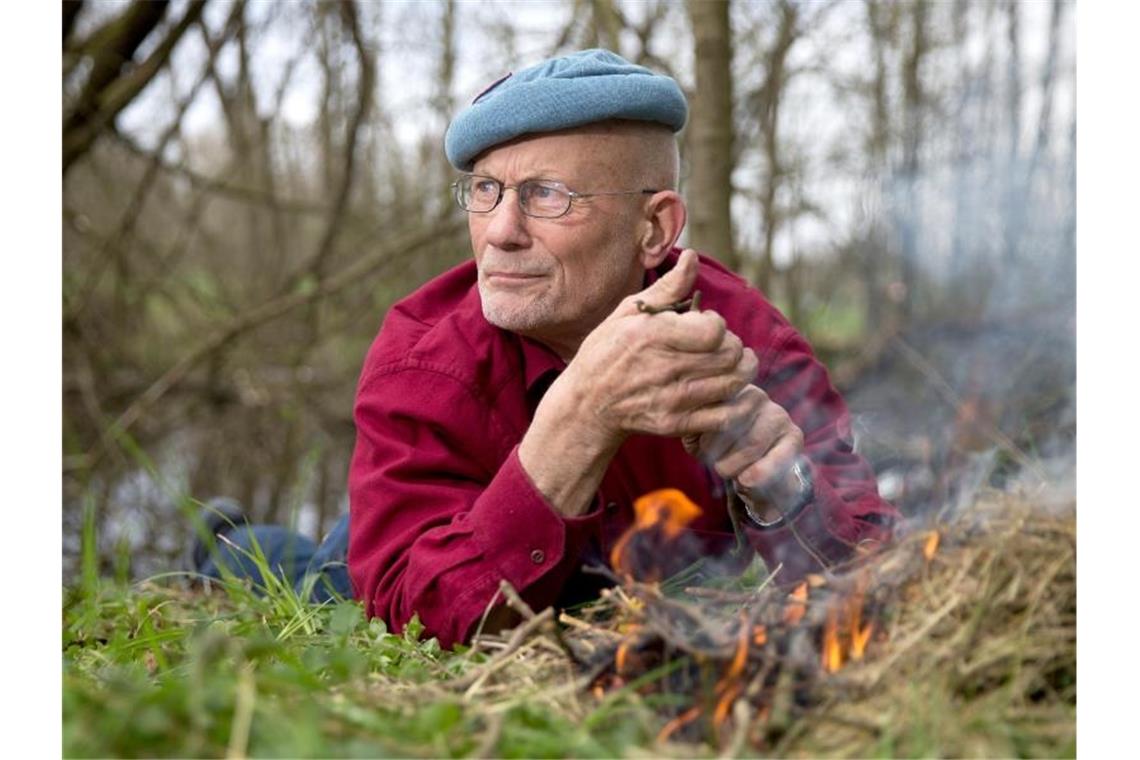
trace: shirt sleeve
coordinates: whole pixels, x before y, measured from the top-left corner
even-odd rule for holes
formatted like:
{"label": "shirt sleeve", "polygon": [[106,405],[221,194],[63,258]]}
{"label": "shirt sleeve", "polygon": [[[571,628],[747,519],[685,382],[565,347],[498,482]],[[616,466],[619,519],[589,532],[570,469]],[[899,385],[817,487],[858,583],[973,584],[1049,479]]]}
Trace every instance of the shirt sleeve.
{"label": "shirt sleeve", "polygon": [[899,513],[879,496],[874,473],[866,461],[855,452],[849,410],[805,339],[785,322],[777,325],[767,356],[760,356],[761,366],[769,369],[757,381],[771,399],[783,407],[805,435],[805,452],[814,481],[814,498],[793,520],[791,525],[768,530],[747,530],[750,540],[771,568],[781,563],[780,582],[790,582],[849,558],[856,547],[865,542],[887,542]]}
{"label": "shirt sleeve", "polygon": [[444,647],[466,640],[505,579],[514,586],[528,603],[537,608],[551,605],[566,579],[576,570],[581,548],[598,529],[600,513],[596,507],[583,517],[566,518],[557,513],[534,486],[518,460],[517,447],[523,431],[511,429],[495,411],[494,404],[442,369],[405,364],[372,372],[360,385],[356,405],[357,440],[349,475],[351,521],[348,567],[357,595],[364,600],[368,615],[381,617],[398,631],[417,613],[428,634],[437,636]]}

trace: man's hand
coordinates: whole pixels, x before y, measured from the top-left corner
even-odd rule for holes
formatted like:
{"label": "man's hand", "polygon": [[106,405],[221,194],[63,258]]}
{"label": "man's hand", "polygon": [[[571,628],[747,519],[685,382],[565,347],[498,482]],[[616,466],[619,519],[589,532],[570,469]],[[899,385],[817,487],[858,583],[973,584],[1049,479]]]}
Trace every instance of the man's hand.
{"label": "man's hand", "polygon": [[791,469],[803,452],[805,438],[800,428],[793,422],[785,409],[771,399],[758,387],[749,385],[723,406],[731,421],[724,428],[685,438],[685,447],[689,452],[714,468],[719,475],[735,482],[745,493],[766,494],[768,503],[760,517],[766,522],[776,521],[781,515],[783,506],[798,495],[800,484]]}
{"label": "man's hand", "polygon": [[572,361],[546,393],[519,448],[519,459],[540,492],[564,515],[578,515],[586,509],[613,455],[627,436],[638,433],[677,437],[731,428],[742,410],[730,402],[755,378],[758,364],[755,354],[725,327],[724,319],[714,312],[648,313],[637,308],[638,301],[658,307],[688,298],[697,277],[698,261],[695,251],[685,250],[673,269],[648,288],[623,300],[611,315],[586,337]]}
{"label": "man's hand", "polygon": [[587,337],[561,379],[562,391],[572,395],[598,435],[617,442],[634,433],[674,437],[716,429],[731,422],[735,412],[724,405],[754,379],[758,363],[752,350],[744,347],[738,337],[726,330],[724,319],[714,312],[676,312],[667,310],[650,313],[638,307],[639,303],[659,307],[689,297],[696,277],[698,263],[694,250],[684,251],[674,268],[646,290],[625,299],[616,310]]}

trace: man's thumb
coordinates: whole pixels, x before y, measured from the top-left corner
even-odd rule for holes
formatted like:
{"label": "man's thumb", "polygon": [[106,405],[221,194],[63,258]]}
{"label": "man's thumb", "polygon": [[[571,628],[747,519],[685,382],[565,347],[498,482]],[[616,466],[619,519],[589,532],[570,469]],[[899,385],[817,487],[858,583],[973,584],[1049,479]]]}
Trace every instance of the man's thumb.
{"label": "man's thumb", "polygon": [[641,301],[648,307],[663,308],[688,297],[696,281],[699,265],[697,253],[692,249],[685,249],[679,257],[675,266],[647,288],[634,296],[635,301]]}

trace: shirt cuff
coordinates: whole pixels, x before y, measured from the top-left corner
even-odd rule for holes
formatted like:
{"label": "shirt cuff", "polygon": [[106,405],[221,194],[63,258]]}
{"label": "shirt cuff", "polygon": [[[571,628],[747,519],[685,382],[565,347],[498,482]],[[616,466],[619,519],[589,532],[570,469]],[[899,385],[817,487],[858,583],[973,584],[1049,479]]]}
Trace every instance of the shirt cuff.
{"label": "shirt cuff", "polygon": [[[583,546],[601,529],[602,513],[599,495],[584,516],[563,517],[538,490],[521,464],[516,445],[470,513],[474,537],[486,560],[498,568],[504,578],[521,592],[557,567],[568,577]],[[533,600],[540,605],[553,600]]]}

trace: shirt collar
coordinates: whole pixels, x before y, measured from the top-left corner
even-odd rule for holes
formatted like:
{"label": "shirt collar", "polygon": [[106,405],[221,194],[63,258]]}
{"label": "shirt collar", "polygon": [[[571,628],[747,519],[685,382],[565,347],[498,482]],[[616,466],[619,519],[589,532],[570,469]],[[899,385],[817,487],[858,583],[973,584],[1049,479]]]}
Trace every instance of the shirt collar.
{"label": "shirt collar", "polygon": [[560,372],[565,369],[566,363],[553,350],[538,342],[525,337],[519,336],[522,352],[524,378],[525,386],[528,391],[532,389],[538,380],[549,372],[554,371]]}

